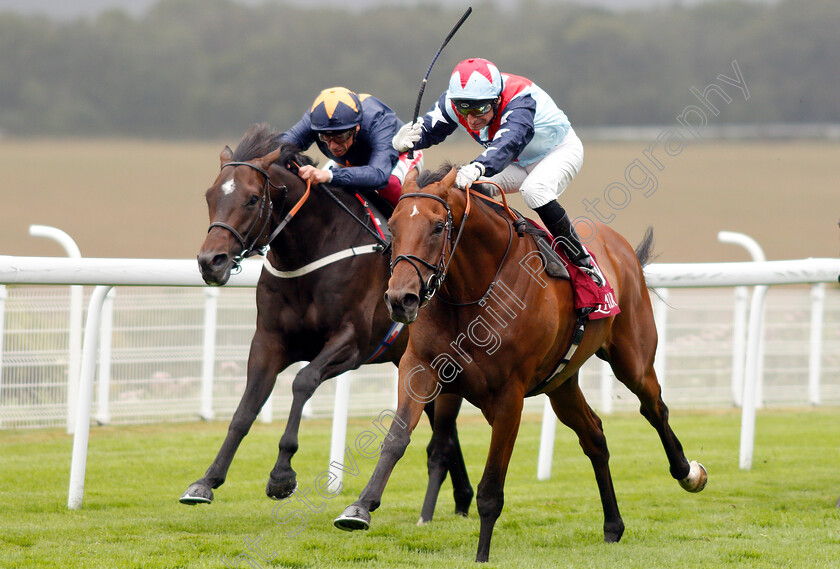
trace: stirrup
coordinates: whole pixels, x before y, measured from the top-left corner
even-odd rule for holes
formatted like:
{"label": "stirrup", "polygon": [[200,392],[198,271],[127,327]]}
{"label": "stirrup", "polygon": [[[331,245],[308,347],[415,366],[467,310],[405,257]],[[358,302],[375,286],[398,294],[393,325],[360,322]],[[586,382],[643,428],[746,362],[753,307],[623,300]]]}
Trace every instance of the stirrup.
{"label": "stirrup", "polygon": [[577,265],[578,268],[592,279],[598,288],[604,287],[604,281],[600,274],[593,268],[581,265]]}

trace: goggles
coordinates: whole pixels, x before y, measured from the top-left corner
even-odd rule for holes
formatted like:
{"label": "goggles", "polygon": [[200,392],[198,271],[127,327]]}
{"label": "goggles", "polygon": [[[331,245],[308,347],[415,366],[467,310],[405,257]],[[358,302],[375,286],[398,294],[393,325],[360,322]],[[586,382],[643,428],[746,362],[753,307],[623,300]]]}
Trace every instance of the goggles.
{"label": "goggles", "polygon": [[485,100],[481,101],[457,99],[452,101],[455,108],[458,113],[464,116],[472,115],[476,116],[480,116],[485,114],[492,110],[495,100]]}
{"label": "goggles", "polygon": [[344,143],[352,137],[356,129],[354,128],[344,131],[337,131],[319,132],[318,135],[319,140],[325,143],[333,142],[336,143]]}

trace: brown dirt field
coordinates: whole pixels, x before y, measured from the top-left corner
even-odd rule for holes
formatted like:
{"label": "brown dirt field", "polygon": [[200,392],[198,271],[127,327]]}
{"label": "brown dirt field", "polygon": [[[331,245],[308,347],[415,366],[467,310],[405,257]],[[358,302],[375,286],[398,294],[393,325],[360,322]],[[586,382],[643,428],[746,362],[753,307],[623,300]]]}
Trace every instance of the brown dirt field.
{"label": "brown dirt field", "polygon": [[[599,215],[615,215],[610,224],[635,245],[648,225],[654,227],[660,262],[701,262],[749,260],[743,248],[717,242],[718,230],[742,231],[761,243],[769,260],[840,256],[840,151],[840,144],[814,141],[774,142],[710,142],[688,145],[675,157],[658,150],[662,169],[653,171],[659,187],[646,198],[642,190],[629,189],[629,194],[613,191],[610,197],[627,202],[621,210],[605,204],[604,189],[614,182],[624,182],[625,169],[637,159],[652,168],[642,153],[650,143],[586,143],[586,160],[582,171],[560,200],[573,216],[588,215],[582,201],[600,199]],[[63,250],[51,241],[29,237],[29,224],[53,225],[71,234],[87,257],[193,258],[203,240],[208,222],[203,193],[218,173],[218,156],[224,142],[179,143],[129,140],[4,140],[0,140],[3,171],[0,181],[0,255],[64,256]],[[447,144],[426,151],[426,168],[435,168],[445,159],[464,162],[474,157],[479,147],[469,142]],[[514,206],[529,214],[519,196],[514,196]],[[224,141],[234,147],[237,140]]]}

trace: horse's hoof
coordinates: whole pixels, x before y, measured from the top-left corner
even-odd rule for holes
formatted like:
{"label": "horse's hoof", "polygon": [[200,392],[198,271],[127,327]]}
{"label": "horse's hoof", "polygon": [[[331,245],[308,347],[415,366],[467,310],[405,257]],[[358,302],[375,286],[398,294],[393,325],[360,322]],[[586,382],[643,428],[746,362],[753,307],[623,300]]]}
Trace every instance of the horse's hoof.
{"label": "horse's hoof", "polygon": [[619,518],[619,522],[605,523],[604,528],[604,539],[605,543],[615,543],[619,542],[623,534],[625,528],[623,522]]}
{"label": "horse's hoof", "polygon": [[195,483],[191,485],[179,499],[180,503],[188,505],[205,504],[209,504],[213,501],[214,495],[212,489],[205,485],[199,483]]}
{"label": "horse's hoof", "polygon": [[418,527],[426,525],[430,523],[432,521],[430,520],[426,520],[421,516],[418,520],[416,524]]}
{"label": "horse's hoof", "polygon": [[455,497],[455,508],[454,513],[463,517],[467,517],[472,500],[474,494],[470,493],[468,495],[460,497]]}
{"label": "horse's hoof", "polygon": [[370,513],[362,507],[356,505],[352,505],[347,507],[341,515],[334,520],[335,527],[344,531],[368,530],[370,526]]}
{"label": "horse's hoof", "polygon": [[292,495],[298,486],[296,479],[296,475],[294,472],[289,476],[279,480],[272,477],[270,477],[265,490],[267,496],[273,499],[280,500],[287,498]]}
{"label": "horse's hoof", "polygon": [[691,461],[689,474],[683,479],[679,481],[680,484],[683,489],[689,492],[696,493],[702,491],[706,486],[708,478],[707,472],[703,465],[695,461]]}

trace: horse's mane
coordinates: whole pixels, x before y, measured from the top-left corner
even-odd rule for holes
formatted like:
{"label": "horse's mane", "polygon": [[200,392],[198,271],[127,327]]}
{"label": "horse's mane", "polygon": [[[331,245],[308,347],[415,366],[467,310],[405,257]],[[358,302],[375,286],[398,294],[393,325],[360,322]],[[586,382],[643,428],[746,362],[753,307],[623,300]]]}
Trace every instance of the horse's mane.
{"label": "horse's mane", "polygon": [[273,130],[265,123],[255,123],[250,126],[237,145],[233,153],[233,161],[247,161],[262,157],[281,147],[281,153],[276,162],[285,165],[292,161],[301,166],[315,164],[314,160],[301,152],[298,147],[290,143],[280,141],[279,137],[280,133]]}
{"label": "horse's mane", "polygon": [[450,172],[453,167],[458,167],[454,164],[449,162],[445,162],[435,171],[424,170],[419,176],[417,180],[418,187],[421,188],[433,183],[439,182]]}
{"label": "horse's mane", "polygon": [[[417,181],[419,189],[433,183],[439,182],[450,172],[452,168],[459,168],[458,164],[453,163],[446,161],[435,171],[424,170],[419,176]],[[471,188],[489,197],[493,197],[487,184],[476,184]]]}

